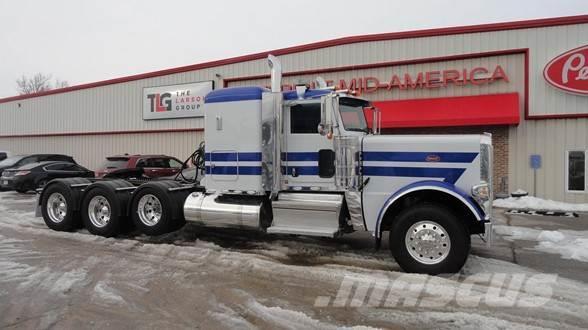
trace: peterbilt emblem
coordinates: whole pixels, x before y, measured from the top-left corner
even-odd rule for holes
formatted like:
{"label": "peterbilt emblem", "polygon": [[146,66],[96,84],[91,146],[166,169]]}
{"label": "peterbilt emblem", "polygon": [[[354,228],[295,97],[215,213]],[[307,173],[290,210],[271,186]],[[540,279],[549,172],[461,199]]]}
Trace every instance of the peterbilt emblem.
{"label": "peterbilt emblem", "polygon": [[543,73],[544,77],[548,83],[559,89],[572,93],[586,95],[588,95],[588,45],[568,51],[551,60],[546,66]]}
{"label": "peterbilt emblem", "polygon": [[428,162],[438,162],[442,159],[441,158],[439,155],[431,154],[429,156],[428,154],[425,160]]}

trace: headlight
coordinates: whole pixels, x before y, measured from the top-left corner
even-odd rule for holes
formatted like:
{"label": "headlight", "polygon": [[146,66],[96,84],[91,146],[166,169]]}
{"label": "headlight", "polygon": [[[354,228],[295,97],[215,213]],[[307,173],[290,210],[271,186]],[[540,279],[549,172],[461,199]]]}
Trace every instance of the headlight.
{"label": "headlight", "polygon": [[480,147],[480,183],[472,187],[472,195],[486,214],[487,218],[490,219],[492,213],[493,187],[492,181],[493,169],[493,149],[492,144],[482,143]]}
{"label": "headlight", "polygon": [[480,202],[488,201],[491,197],[489,184],[485,182],[481,182],[481,183],[472,187],[472,194],[474,198]]}

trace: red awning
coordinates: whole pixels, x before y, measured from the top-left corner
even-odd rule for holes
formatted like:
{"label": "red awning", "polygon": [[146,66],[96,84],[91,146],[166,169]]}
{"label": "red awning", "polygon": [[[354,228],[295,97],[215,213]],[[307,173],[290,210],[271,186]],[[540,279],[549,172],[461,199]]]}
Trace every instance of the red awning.
{"label": "red awning", "polygon": [[494,125],[516,125],[520,122],[519,107],[519,98],[518,93],[499,94],[470,96],[401,100],[379,101],[372,102],[382,111],[382,128],[436,127]]}

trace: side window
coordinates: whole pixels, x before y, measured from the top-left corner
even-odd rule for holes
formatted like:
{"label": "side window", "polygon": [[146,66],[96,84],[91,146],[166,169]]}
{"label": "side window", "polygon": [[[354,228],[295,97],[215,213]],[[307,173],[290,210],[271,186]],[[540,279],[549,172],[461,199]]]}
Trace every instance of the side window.
{"label": "side window", "polygon": [[567,191],[577,191],[582,192],[586,190],[586,161],[585,163],[586,155],[586,151],[569,151],[567,155],[567,161],[568,165],[567,172]]}
{"label": "side window", "polygon": [[67,169],[71,171],[86,171],[86,169],[78,165],[74,164],[70,164]]}
{"label": "side window", "polygon": [[290,108],[290,133],[295,134],[317,134],[317,128],[320,122],[321,116],[321,107],[319,103],[313,103],[309,104],[301,104],[295,105]]}
{"label": "side window", "polygon": [[137,162],[135,167],[139,168],[148,167],[146,164],[146,161],[143,159],[142,159]]}
{"label": "side window", "polygon": [[59,170],[66,170],[66,168],[67,164],[53,164],[46,167],[49,170],[54,170],[52,171]]}
{"label": "side window", "polygon": [[4,152],[0,152],[0,161],[1,161],[7,158],[7,154]]}
{"label": "side window", "polygon": [[18,166],[22,166],[28,164],[33,163],[38,161],[38,157],[34,156],[30,156],[32,157],[27,157],[22,159],[18,164]]}
{"label": "side window", "polygon": [[152,168],[153,167],[160,168],[170,168],[169,159],[161,158],[154,158],[150,160],[153,164]]}
{"label": "side window", "polygon": [[173,159],[169,159],[169,167],[174,168],[181,168],[183,164],[178,161],[179,160]]}

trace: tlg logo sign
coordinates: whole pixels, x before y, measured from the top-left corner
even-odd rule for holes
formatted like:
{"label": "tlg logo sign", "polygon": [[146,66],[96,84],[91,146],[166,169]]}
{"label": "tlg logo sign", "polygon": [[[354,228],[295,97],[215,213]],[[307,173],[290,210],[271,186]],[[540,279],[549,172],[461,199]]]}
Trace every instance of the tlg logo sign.
{"label": "tlg logo sign", "polygon": [[207,94],[212,91],[214,86],[212,81],[206,81],[204,82],[143,88],[143,120],[160,119],[194,117],[200,117],[204,115],[203,111],[204,99]]}
{"label": "tlg logo sign", "polygon": [[562,90],[572,93],[584,95],[588,95],[588,45],[586,45],[566,52],[556,57],[547,64],[544,70],[544,77],[548,83]]}
{"label": "tlg logo sign", "polygon": [[162,94],[156,93],[154,94],[148,94],[147,97],[150,101],[150,112],[163,112],[172,110],[172,102],[171,98],[172,94],[170,93],[164,93]]}

